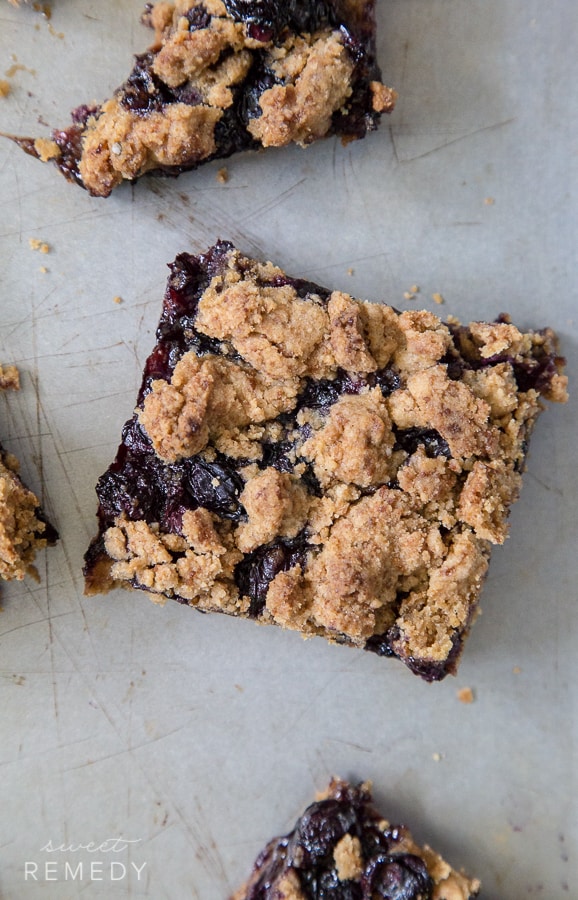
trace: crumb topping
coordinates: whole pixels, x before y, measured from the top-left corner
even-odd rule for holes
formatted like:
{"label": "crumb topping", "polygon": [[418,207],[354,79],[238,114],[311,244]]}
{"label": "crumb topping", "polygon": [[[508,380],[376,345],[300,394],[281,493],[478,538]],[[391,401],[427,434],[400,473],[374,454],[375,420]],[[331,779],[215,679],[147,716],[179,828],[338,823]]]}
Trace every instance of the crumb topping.
{"label": "crumb topping", "polygon": [[239,498],[248,516],[248,522],[241,525],[237,533],[237,545],[244,554],[280,536],[291,538],[296,536],[305,524],[309,500],[306,490],[289,473],[281,473],[270,467],[249,480]]}
{"label": "crumb topping", "polygon": [[325,488],[335,479],[362,487],[383,484],[393,475],[392,451],[395,441],[386,402],[378,387],[364,394],[343,397],[332,406],[325,424],[304,444],[300,451],[303,456],[313,461],[316,476]]}
{"label": "crumb topping", "polygon": [[346,834],[336,845],[333,852],[337,875],[340,881],[350,880],[357,881],[360,879],[364,869],[363,862],[362,846],[359,838],[350,834]]}
{"label": "crumb topping", "polygon": [[295,37],[277,54],[271,67],[276,76],[282,82],[264,91],[259,100],[261,115],[248,123],[248,131],[265,146],[284,146],[292,142],[304,146],[322,137],[330,130],[332,114],[343,105],[351,93],[351,77],[354,66],[353,61],[343,45],[339,32],[327,32],[305,38]]}
{"label": "crumb topping", "polygon": [[90,119],[84,135],[82,156],[79,163],[79,172],[85,186],[95,194],[105,196],[124,179],[133,179],[158,166],[183,166],[197,163],[209,157],[216,149],[214,130],[222,115],[222,109],[203,105],[191,106],[185,103],[174,103],[161,112],[151,112],[145,117],[123,107],[115,97],[102,105],[98,118]]}

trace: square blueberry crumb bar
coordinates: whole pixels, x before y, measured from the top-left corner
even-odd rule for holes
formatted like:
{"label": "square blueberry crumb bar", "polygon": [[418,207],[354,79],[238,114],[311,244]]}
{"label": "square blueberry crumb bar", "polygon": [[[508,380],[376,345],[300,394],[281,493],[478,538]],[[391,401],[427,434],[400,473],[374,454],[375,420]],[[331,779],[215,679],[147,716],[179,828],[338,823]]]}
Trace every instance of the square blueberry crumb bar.
{"label": "square blueberry crumb bar", "polygon": [[44,161],[53,161],[68,180],[75,181],[96,196],[106,197],[124,180],[133,180],[150,171],[176,174],[239,151],[297,143],[303,146],[335,133],[346,142],[363,137],[377,126],[381,113],[392,111],[397,94],[383,84],[375,55],[374,0],[308,0],[294,3],[283,0],[177,0],[147,4],[142,21],[156,31],[153,47],[136,57],[133,71],[110,99],[98,106],[81,106],[72,113],[72,126],[53,133],[50,139],[13,138],[25,151]]}
{"label": "square blueberry crumb bar", "polygon": [[289,834],[271,840],[259,855],[248,880],[231,900],[472,900],[479,894],[480,882],[454,870],[444,859],[427,845],[421,846],[415,842],[409,829],[403,825],[393,825],[374,808],[368,783],[355,786],[334,778],[327,791],[308,807]]}
{"label": "square blueberry crumb bar", "polygon": [[523,333],[504,315],[492,323],[445,323],[429,311],[398,311],[385,304],[365,302],[287,275],[277,266],[245,257],[229,243],[221,242],[199,257],[183,253],[172,264],[155,348],[148,359],[134,415],[126,424],[116,459],[97,484],[99,530],[86,555],[86,591],[95,594],[119,586],[145,590],[159,603],[170,597],[200,610],[225,612],[400,658],[427,681],[455,672],[465,638],[475,616],[492,544],[505,541],[509,508],[520,488],[528,440],[543,398],[565,401],[566,381],[552,330]]}
{"label": "square blueberry crumb bar", "polygon": [[[0,579],[9,580],[21,580],[28,574],[37,575],[33,565],[37,553],[48,544],[54,544],[58,538],[58,534],[54,528],[46,519],[35,494],[27,488],[18,474],[19,464],[15,456],[7,452],[0,443]],[[0,366],[0,390],[18,390],[20,385],[18,371],[14,366]]]}

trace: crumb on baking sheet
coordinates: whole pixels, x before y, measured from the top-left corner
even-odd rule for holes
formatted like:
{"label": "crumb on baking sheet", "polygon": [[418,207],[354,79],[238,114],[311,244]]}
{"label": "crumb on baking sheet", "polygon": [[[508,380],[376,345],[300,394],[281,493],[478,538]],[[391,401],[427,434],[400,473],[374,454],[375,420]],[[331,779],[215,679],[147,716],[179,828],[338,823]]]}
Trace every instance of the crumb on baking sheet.
{"label": "crumb on baking sheet", "polygon": [[33,5],[33,9],[37,12],[41,13],[47,20],[50,20],[52,15],[52,10],[50,4],[46,3],[35,2]]}
{"label": "crumb on baking sheet", "polygon": [[484,204],[488,206],[491,206],[495,204],[495,199],[492,197],[486,197],[484,200]]}
{"label": "crumb on baking sheet", "polygon": [[445,302],[443,297],[439,292],[438,294],[437,292],[432,294],[432,298],[436,304],[440,305],[444,303]]}
{"label": "crumb on baking sheet", "polygon": [[121,296],[117,295],[113,297],[113,302],[118,305],[122,304],[123,300]]}
{"label": "crumb on baking sheet", "polygon": [[39,271],[41,272],[39,273],[45,274],[49,271],[48,270],[46,266],[40,266]]}
{"label": "crumb on baking sheet", "polygon": [[217,173],[216,178],[219,183],[224,184],[229,181],[229,172],[227,167],[221,167]]}
{"label": "crumb on baking sheet", "polygon": [[48,254],[50,251],[50,247],[48,243],[41,240],[37,238],[29,238],[29,245],[33,251],[37,251],[44,254]]}
{"label": "crumb on baking sheet", "polygon": [[20,386],[19,373],[17,369],[14,365],[10,365],[2,366],[0,363],[0,390],[19,390]]}
{"label": "crumb on baking sheet", "polygon": [[0,97],[4,97],[8,96],[11,90],[11,85],[7,80],[1,79],[0,82]]}
{"label": "crumb on baking sheet", "polygon": [[443,757],[441,753],[437,752],[433,752],[432,757],[433,761],[437,762],[441,761]]}
{"label": "crumb on baking sheet", "polygon": [[518,665],[514,666],[512,672],[516,675],[520,674],[522,670],[521,669]]}
{"label": "crumb on baking sheet", "polygon": [[354,274],[354,269],[353,267],[349,267],[346,274],[349,276],[353,276]]}
{"label": "crumb on baking sheet", "polygon": [[465,704],[470,704],[474,702],[474,693],[471,687],[465,687],[458,690],[457,694],[459,701]]}

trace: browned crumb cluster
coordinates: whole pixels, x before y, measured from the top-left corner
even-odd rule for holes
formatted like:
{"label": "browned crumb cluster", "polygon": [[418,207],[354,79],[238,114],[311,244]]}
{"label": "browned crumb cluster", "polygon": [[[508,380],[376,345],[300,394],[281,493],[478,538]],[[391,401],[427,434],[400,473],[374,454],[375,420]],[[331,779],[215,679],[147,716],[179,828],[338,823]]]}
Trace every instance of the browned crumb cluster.
{"label": "browned crumb cluster", "polygon": [[20,381],[18,369],[12,365],[6,365],[4,366],[0,364],[0,390],[20,390]]}
{"label": "browned crumb cluster", "polygon": [[[131,519],[124,512],[112,517],[103,532],[99,566],[88,570],[89,591],[123,585],[144,588],[162,601],[173,596],[196,607],[243,615],[363,647],[387,635],[388,649],[415,667],[450,669],[475,613],[492,545],[506,540],[508,510],[518,495],[528,437],[541,407],[539,390],[518,388],[514,367],[552,353],[554,338],[549,331],[524,333],[507,321],[448,327],[429,311],[396,312],[389,306],[358,301],[336,290],[324,300],[312,293],[304,297],[278,267],[249,260],[231,250],[221,271],[211,279],[196,305],[194,332],[211,342],[214,352],[184,352],[169,376],[150,380],[134,420],[162,465],[180,471],[188,459],[227,459],[245,484],[238,497],[241,518],[222,517],[209,509],[186,510],[177,534],[153,520]],[[301,540],[305,549],[267,581],[255,615],[256,599],[240,574],[243,559]],[[304,392],[317,384],[334,384],[346,372],[350,381],[326,407],[304,401]],[[564,401],[566,378],[554,369],[540,391],[550,399]],[[456,377],[449,367],[457,346],[478,361]],[[263,453],[282,442],[288,449],[281,463],[266,465]]]}

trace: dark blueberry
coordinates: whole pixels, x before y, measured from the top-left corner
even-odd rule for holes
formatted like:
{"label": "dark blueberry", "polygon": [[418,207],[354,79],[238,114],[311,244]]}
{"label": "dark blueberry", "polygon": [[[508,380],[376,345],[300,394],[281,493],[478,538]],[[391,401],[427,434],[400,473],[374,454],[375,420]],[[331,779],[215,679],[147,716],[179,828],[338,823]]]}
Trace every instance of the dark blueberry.
{"label": "dark blueberry", "polygon": [[356,829],[358,817],[356,808],[351,804],[333,799],[327,799],[313,804],[307,809],[299,821],[288,851],[288,861],[291,862],[293,858],[300,868],[306,869],[323,861],[331,860],[334,848],[344,835]]}
{"label": "dark blueberry", "polygon": [[341,382],[337,379],[333,380],[323,379],[316,381],[312,379],[307,379],[305,386],[298,398],[296,409],[308,408],[326,410],[336,402],[341,394]]}
{"label": "dark blueberry", "polygon": [[401,388],[402,384],[401,378],[395,370],[386,367],[386,368],[376,371],[374,375],[374,382],[381,390],[384,397],[388,397],[395,391]]}
{"label": "dark blueberry", "polygon": [[235,19],[267,30],[271,37],[277,37],[285,27],[290,26],[298,32],[310,32],[316,30],[322,24],[330,20],[331,4],[322,0],[310,0],[306,3],[301,0],[224,0],[228,12]]}
{"label": "dark blueberry", "polygon": [[308,463],[305,469],[301,476],[301,480],[307,489],[309,493],[316,497],[323,497],[323,491],[320,483],[311,465]]}
{"label": "dark blueberry", "polygon": [[365,645],[365,649],[380,656],[391,657],[396,655],[391,646],[391,637],[389,631],[379,635],[372,635],[367,641]]}
{"label": "dark blueberry", "polygon": [[443,456],[449,459],[451,458],[451,452],[447,443],[443,437],[434,429],[426,429],[415,427],[403,430],[401,429],[395,429],[396,441],[396,448],[405,450],[410,455],[416,452],[419,446],[423,446],[426,453],[429,457],[436,457]]}
{"label": "dark blueberry", "polygon": [[208,27],[211,20],[211,16],[203,6],[199,5],[194,7],[184,14],[189,23],[189,30],[192,31],[203,29]]}
{"label": "dark blueberry", "polygon": [[411,854],[400,854],[390,855],[380,854],[370,860],[362,877],[363,900],[431,900],[433,883],[428,873],[425,863],[422,858]]}
{"label": "dark blueberry", "polygon": [[547,391],[552,379],[558,372],[558,365],[563,361],[550,355],[546,355],[541,358],[533,361],[521,362],[513,362],[514,374],[519,392],[524,392],[533,389],[541,393]]}
{"label": "dark blueberry", "polygon": [[307,549],[304,533],[300,533],[295,539],[279,539],[269,544],[258,548],[249,554],[235,567],[235,580],[242,596],[247,596],[251,599],[249,615],[255,618],[259,617],[263,611],[270,582],[282,571],[287,571],[298,564],[304,566]]}
{"label": "dark blueberry", "polygon": [[341,389],[344,394],[359,394],[363,390],[368,387],[373,379],[369,375],[370,381],[364,374],[358,374],[344,373],[341,379]]}
{"label": "dark blueberry", "polygon": [[464,371],[469,367],[462,357],[451,352],[448,352],[440,361],[441,364],[446,366],[447,377],[451,380],[458,381],[462,379]]}
{"label": "dark blueberry", "polygon": [[250,78],[241,98],[239,112],[241,120],[245,125],[252,119],[262,116],[262,109],[259,101],[262,94],[281,82],[268,67],[263,64],[256,63],[253,68]]}
{"label": "dark blueberry", "polygon": [[150,112],[162,110],[165,105],[173,99],[168,88],[154,74],[152,67],[154,60],[154,55],[151,51],[135,56],[135,63],[131,74],[118,92],[122,105],[127,109],[133,112],[145,114]]}
{"label": "dark blueberry", "polygon": [[222,517],[236,521],[242,518],[245,513],[239,501],[239,496],[243,489],[244,485],[243,481],[231,465],[227,462],[225,456],[211,462],[197,456],[183,461],[184,477],[189,490],[197,505],[205,508]]}
{"label": "dark blueberry", "polygon": [[59,538],[59,534],[55,527],[48,521],[43,510],[37,507],[35,511],[36,519],[45,525],[44,530],[35,532],[35,537],[46,540],[49,545],[55,544]]}
{"label": "dark blueberry", "polygon": [[100,505],[99,514],[106,523],[110,524],[123,513],[131,520],[142,519],[149,522],[159,521],[159,513],[164,504],[164,495],[162,481],[159,477],[154,463],[138,457],[134,458],[128,457],[122,466],[117,467],[113,465],[97,482],[96,490]]}
{"label": "dark blueberry", "polygon": [[262,459],[259,464],[260,468],[272,467],[276,469],[280,472],[288,473],[293,471],[295,465],[288,459],[288,455],[294,448],[294,443],[291,441],[281,441],[274,443],[263,443],[262,448],[263,452]]}
{"label": "dark blueberry", "polygon": [[299,871],[299,878],[306,897],[316,900],[363,900],[362,890],[360,884],[352,880],[340,881],[334,867],[328,869]]}

